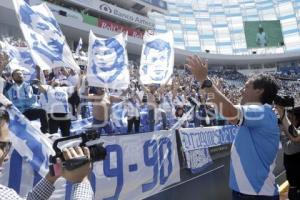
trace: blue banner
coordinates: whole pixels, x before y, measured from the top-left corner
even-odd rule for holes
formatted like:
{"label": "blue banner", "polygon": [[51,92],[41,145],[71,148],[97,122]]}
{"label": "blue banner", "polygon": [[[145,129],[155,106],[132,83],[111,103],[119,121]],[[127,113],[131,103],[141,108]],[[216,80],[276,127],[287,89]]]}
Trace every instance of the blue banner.
{"label": "blue banner", "polygon": [[200,171],[212,162],[212,160],[208,150],[209,147],[213,147],[232,143],[235,137],[238,132],[239,127],[235,126],[219,126],[214,127],[199,128],[187,129],[180,129],[179,131],[183,150],[185,155],[187,167],[190,168],[193,173],[196,173]]}

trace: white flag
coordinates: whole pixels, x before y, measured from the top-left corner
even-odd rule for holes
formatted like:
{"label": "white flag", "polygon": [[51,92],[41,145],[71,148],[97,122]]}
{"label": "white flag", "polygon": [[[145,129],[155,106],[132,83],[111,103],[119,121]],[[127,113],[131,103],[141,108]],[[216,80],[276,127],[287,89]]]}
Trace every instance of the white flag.
{"label": "white flag", "polygon": [[141,58],[140,71],[140,79],[143,84],[166,84],[169,80],[173,72],[174,63],[174,59],[173,36],[171,31],[166,33],[149,36],[146,38],[144,38],[144,42],[142,50]]}
{"label": "white flag", "polygon": [[90,32],[89,39],[88,61],[87,78],[89,86],[102,87],[116,89],[127,89],[129,84],[129,76],[128,63],[127,52],[125,47],[126,43],[126,37],[122,33],[114,37],[106,39],[96,37],[91,30]]}
{"label": "white flag", "polygon": [[83,45],[82,38],[80,38],[80,39],[77,46],[76,51],[77,52],[75,52],[77,56],[79,56],[79,52],[82,48],[82,43]]}
{"label": "white flag", "polygon": [[27,81],[31,80],[36,78],[36,75],[35,64],[32,57],[29,49],[25,47],[16,47],[11,45],[6,42],[5,43],[5,47],[4,49],[9,57],[10,60],[9,67],[11,71],[18,69],[22,70],[24,74],[24,80]]}
{"label": "white flag", "polygon": [[24,37],[28,44],[30,48],[33,59],[37,65],[39,65],[42,70],[54,68],[62,66],[72,68],[79,71],[79,67],[74,60],[70,49],[60,28],[58,23],[54,17],[52,13],[45,3],[35,6],[31,7],[22,0],[13,0],[14,5],[17,16],[19,20],[20,26],[23,33]]}

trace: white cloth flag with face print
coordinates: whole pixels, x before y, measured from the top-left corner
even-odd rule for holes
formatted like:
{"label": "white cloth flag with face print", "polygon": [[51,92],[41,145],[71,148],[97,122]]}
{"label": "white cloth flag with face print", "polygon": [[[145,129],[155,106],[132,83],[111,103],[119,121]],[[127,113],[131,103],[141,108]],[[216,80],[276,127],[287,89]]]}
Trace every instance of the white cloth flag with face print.
{"label": "white cloth flag with face print", "polygon": [[30,6],[22,0],[13,0],[14,5],[18,20],[25,39],[30,47],[32,57],[36,64],[40,66],[41,69],[48,69],[65,66],[71,68],[79,72],[79,67],[74,60],[70,49],[60,28],[58,23],[54,17],[52,13],[45,3],[35,6]]}
{"label": "white cloth flag with face print", "polygon": [[28,81],[36,78],[36,72],[35,68],[36,68],[35,64],[33,60],[29,49],[25,47],[19,47],[13,46],[5,42],[5,47],[4,49],[8,55],[10,59],[10,61],[9,66],[11,71],[13,71],[17,69],[19,69],[23,71],[25,81]]}
{"label": "white cloth flag with face print", "polygon": [[87,78],[89,86],[101,87],[115,89],[127,89],[129,85],[129,76],[128,63],[127,52],[125,46],[127,37],[122,34],[122,33],[114,37],[106,39],[97,37],[90,30],[89,41],[88,57]]}
{"label": "white cloth flag with face print", "polygon": [[172,32],[168,31],[170,32],[145,37],[143,46],[142,50],[140,66],[140,79],[143,84],[164,84],[168,83],[170,79],[173,72],[174,62],[174,58],[173,37]]}

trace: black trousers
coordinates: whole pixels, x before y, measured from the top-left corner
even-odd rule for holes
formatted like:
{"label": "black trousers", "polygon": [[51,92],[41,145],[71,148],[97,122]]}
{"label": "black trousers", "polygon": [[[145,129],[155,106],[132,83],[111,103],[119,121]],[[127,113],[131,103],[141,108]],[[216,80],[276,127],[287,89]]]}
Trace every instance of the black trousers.
{"label": "black trousers", "polygon": [[77,112],[77,109],[80,103],[80,98],[77,91],[75,91],[68,99],[68,101],[71,105],[72,113],[72,115],[76,116]]}
{"label": "black trousers", "polygon": [[295,154],[290,155],[284,154],[284,164],[286,171],[286,176],[290,186],[289,187],[288,196],[290,200],[299,200],[300,198],[300,152]]}
{"label": "black trousers", "polygon": [[150,132],[154,131],[155,125],[155,111],[154,109],[150,109],[149,111],[148,109],[148,116],[149,130]]}
{"label": "black trousers", "polygon": [[27,117],[30,121],[40,119],[41,127],[41,132],[46,133],[48,132],[48,123],[47,118],[46,111],[40,108],[32,108],[27,110],[22,114]]}
{"label": "black trousers", "polygon": [[232,200],[278,200],[280,199],[279,196],[270,196],[254,195],[248,195],[244,194],[234,191],[232,191]]}
{"label": "black trousers", "polygon": [[132,133],[133,123],[135,128],[135,133],[139,133],[140,121],[140,117],[128,117],[128,126],[127,133]]}
{"label": "black trousers", "polygon": [[63,113],[51,113],[53,114],[48,114],[49,126],[49,130],[50,134],[57,133],[59,128],[61,130],[61,134],[63,137],[70,136],[70,134],[71,120],[67,118],[67,114]]}

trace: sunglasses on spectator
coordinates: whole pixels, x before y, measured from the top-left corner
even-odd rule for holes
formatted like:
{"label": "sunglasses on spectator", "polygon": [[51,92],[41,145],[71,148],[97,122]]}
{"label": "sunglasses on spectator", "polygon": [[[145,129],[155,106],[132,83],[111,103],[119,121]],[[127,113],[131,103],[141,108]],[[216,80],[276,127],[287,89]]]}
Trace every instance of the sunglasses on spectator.
{"label": "sunglasses on spectator", "polygon": [[5,157],[9,152],[11,148],[12,144],[10,141],[4,142],[5,141],[0,141],[0,149],[4,152],[3,157]]}

